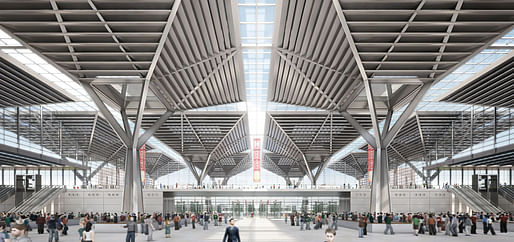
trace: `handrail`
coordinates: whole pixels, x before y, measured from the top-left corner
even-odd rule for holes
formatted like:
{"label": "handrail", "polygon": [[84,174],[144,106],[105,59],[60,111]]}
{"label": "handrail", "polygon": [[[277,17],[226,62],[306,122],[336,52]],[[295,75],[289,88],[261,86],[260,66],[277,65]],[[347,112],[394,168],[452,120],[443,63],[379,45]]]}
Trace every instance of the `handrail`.
{"label": "handrail", "polygon": [[473,210],[483,212],[495,212],[493,213],[503,212],[502,209],[495,206],[488,200],[468,186],[464,186],[456,187],[452,186],[447,189],[457,195],[461,201],[466,204]]}

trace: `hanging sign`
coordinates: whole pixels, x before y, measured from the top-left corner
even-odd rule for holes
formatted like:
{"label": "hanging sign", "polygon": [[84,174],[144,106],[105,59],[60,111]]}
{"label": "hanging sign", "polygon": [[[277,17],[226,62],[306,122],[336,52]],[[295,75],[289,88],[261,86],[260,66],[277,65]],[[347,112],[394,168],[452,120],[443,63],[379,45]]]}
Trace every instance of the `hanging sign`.
{"label": "hanging sign", "polygon": [[253,182],[255,183],[259,183],[261,180],[261,171],[260,167],[261,159],[261,139],[259,138],[254,138],[253,143]]}

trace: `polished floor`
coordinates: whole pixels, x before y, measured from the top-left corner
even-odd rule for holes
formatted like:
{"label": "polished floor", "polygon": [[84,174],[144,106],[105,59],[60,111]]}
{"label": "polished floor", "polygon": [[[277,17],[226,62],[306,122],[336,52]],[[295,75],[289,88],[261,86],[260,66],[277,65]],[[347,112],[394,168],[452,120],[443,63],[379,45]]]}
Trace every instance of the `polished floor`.
{"label": "polished floor", "polygon": [[[324,241],[324,235],[322,230],[299,231],[299,227],[295,227],[285,224],[283,220],[272,220],[261,218],[250,218],[237,221],[237,225],[240,229],[241,238],[242,242],[252,241],[261,242],[285,242],[294,241],[311,242]],[[433,241],[437,240],[446,241],[512,241],[513,233],[505,234],[498,234],[494,237],[490,235],[482,235],[451,237],[445,236],[441,233],[435,237],[426,235],[415,237],[411,234],[397,234],[393,235],[374,234],[370,234],[363,239],[359,239],[356,230],[341,228],[337,232],[336,241],[393,241],[397,242],[406,241]],[[222,241],[225,225],[221,226],[209,226],[209,230],[205,231],[198,227],[194,230],[189,226],[177,231],[172,231],[172,237],[168,239],[164,238],[164,231],[159,231],[155,232],[153,237],[154,241],[178,241],[182,242],[191,241],[199,242],[203,241],[207,242]],[[120,242],[125,241],[125,234],[117,233],[97,233],[95,237],[95,242]],[[77,227],[73,225],[70,229],[70,235],[66,236],[61,236],[59,242],[78,241]],[[48,234],[38,235],[32,232],[31,237],[34,242],[39,241],[48,241]],[[138,234],[135,241],[147,241],[144,235]]]}

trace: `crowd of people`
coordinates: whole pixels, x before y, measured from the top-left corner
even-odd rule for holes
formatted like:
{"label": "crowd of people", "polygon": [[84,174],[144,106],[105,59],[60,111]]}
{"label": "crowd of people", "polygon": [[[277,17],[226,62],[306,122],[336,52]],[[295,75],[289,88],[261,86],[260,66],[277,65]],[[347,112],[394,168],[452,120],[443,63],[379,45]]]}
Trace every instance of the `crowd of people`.
{"label": "crowd of people", "polygon": [[[0,213],[0,242],[3,242],[7,240],[14,242],[28,242],[32,241],[28,233],[33,230],[31,222],[35,224],[38,234],[48,233],[48,241],[50,242],[54,241],[59,242],[59,236],[67,236],[69,228],[68,225],[69,219],[74,219],[75,215],[72,213],[67,214],[37,213],[30,213],[26,214],[20,213]],[[77,232],[80,241],[85,242],[90,242],[94,241],[93,221],[92,222],[90,214],[79,214],[79,228]]]}
{"label": "crowd of people", "polygon": [[[59,236],[69,236],[69,220],[78,220],[79,227],[75,234],[81,242],[94,241],[94,224],[105,223],[123,224],[127,231],[126,242],[135,242],[136,233],[140,232],[145,235],[148,241],[153,240],[153,232],[157,230],[164,230],[165,238],[170,238],[172,230],[180,230],[191,225],[192,230],[199,226],[204,230],[209,230],[209,223],[213,226],[226,226],[225,235],[229,242],[232,238],[239,237],[239,230],[235,227],[233,219],[229,218],[229,214],[214,212],[193,213],[189,212],[183,213],[141,213],[137,214],[121,213],[72,213],[59,214],[43,213],[0,213],[0,242],[10,239],[16,241],[30,242],[29,231],[36,229],[38,234],[48,234],[48,242],[59,241]],[[393,213],[389,214],[377,213],[357,213],[353,212],[333,213],[317,213],[298,212],[294,213],[284,214],[284,222],[293,226],[299,226],[301,230],[319,230],[325,228],[327,236],[335,237],[340,221],[352,221],[358,223],[358,236],[361,238],[367,235],[368,224],[386,224],[384,234],[394,234],[393,224],[412,224],[413,235],[428,234],[433,236],[442,233],[449,236],[457,236],[461,234],[469,236],[477,233],[477,227],[481,226],[484,234],[497,234],[493,225],[497,221],[500,225],[500,233],[507,233],[507,224],[514,221],[513,213],[490,214],[484,213],[475,213],[471,214],[463,213],[454,214],[450,213]],[[35,229],[30,225],[35,223]]]}
{"label": "crowd of people", "polygon": [[353,213],[349,213],[343,216],[343,220],[347,220],[358,221],[359,233],[360,238],[367,234],[367,225],[370,223],[383,223],[387,226],[383,234],[394,234],[392,223],[403,223],[412,224],[413,233],[416,236],[427,233],[430,235],[437,235],[437,233],[443,232],[449,236],[458,236],[459,233],[463,233],[467,236],[473,234],[477,234],[477,224],[482,223],[484,234],[496,235],[493,224],[499,221],[501,233],[507,233],[507,225],[509,221],[514,221],[513,213],[503,213],[499,214],[485,213],[463,213],[453,214],[449,212],[440,214],[429,213],[383,214],[381,213],[377,214],[365,213],[367,214]]}

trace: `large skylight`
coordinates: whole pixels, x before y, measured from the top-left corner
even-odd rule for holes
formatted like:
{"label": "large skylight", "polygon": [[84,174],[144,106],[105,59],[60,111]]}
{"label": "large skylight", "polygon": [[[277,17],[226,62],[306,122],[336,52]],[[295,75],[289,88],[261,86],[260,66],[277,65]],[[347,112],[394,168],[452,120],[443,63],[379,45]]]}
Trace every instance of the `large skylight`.
{"label": "large skylight", "polygon": [[[251,147],[254,147],[256,140],[262,141],[264,137],[266,116],[267,104],[268,83],[270,74],[271,50],[275,16],[275,0],[239,0],[238,8],[240,22],[240,26],[244,72],[246,87],[245,86],[247,102],[246,102],[249,124],[249,128],[251,143]],[[252,148],[252,155],[261,157],[262,151],[261,154],[254,154]]]}
{"label": "large skylight", "polygon": [[[5,31],[0,28],[0,51],[6,54],[15,60],[24,65],[44,79],[54,87],[72,96],[77,102],[60,103],[52,104],[42,105],[44,109],[52,111],[98,111],[97,107],[82,86],[48,62],[38,54],[29,49],[24,47],[21,43]],[[152,136],[147,142],[150,146],[159,150],[164,154],[177,161],[186,163],[181,155],[159,140]],[[60,156],[44,148],[43,149],[27,139],[20,137],[21,141],[27,144],[26,147],[32,147],[28,149],[37,152],[41,150],[46,154],[55,157]],[[121,126],[122,124],[121,114],[109,106],[110,111],[114,114]],[[117,78],[117,76],[104,76],[98,78]],[[129,121],[133,129],[133,122]],[[140,134],[145,133],[142,128]]]}
{"label": "large skylight", "polygon": [[240,22],[241,40],[243,46],[266,46],[270,47],[272,44],[272,38],[274,26],[275,0],[239,0],[239,12]]}
{"label": "large skylight", "polygon": [[[0,29],[0,51],[6,54],[25,66],[46,80],[48,84],[57,89],[72,96],[76,101],[89,101],[91,100],[82,86],[73,80],[53,65],[49,63],[43,58],[28,48],[25,48],[19,41],[15,39],[4,30]],[[12,48],[18,46],[21,48]]]}

